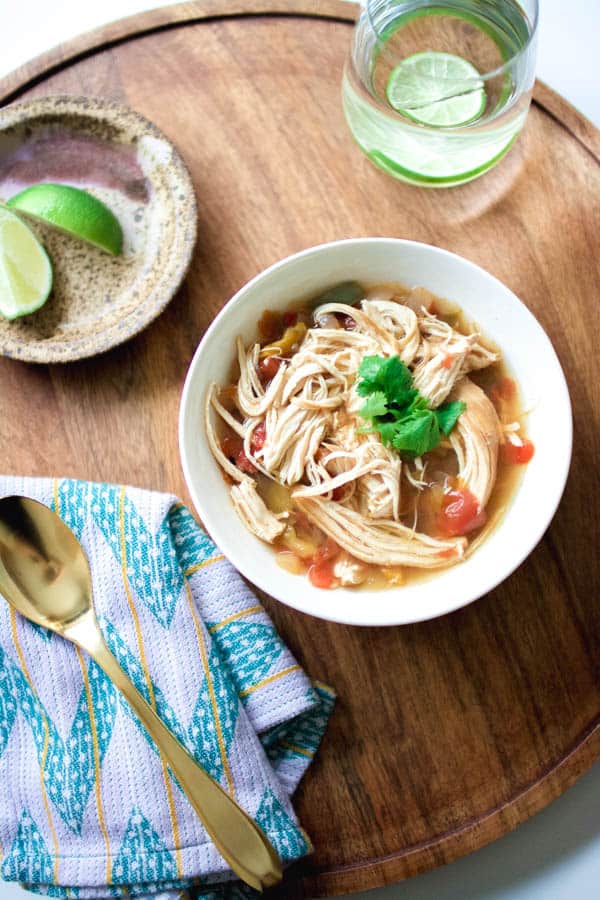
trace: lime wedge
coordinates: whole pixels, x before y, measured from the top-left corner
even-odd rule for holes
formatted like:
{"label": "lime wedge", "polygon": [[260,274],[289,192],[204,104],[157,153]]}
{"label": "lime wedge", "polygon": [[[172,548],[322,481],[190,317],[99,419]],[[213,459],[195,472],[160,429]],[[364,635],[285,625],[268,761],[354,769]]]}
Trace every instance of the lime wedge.
{"label": "lime wedge", "polygon": [[106,205],[86,191],[62,184],[43,183],[31,186],[14,196],[7,202],[8,206],[49,224],[69,234],[92,244],[113,255],[118,255],[122,252],[123,237],[122,230],[118,220]]}
{"label": "lime wedge", "polygon": [[0,315],[10,320],[35,312],[44,304],[51,292],[53,276],[51,263],[43,247],[34,234],[15,214],[0,205]]}
{"label": "lime wedge", "polygon": [[409,56],[394,68],[389,78],[386,90],[387,100],[393,108],[418,123],[438,127],[454,127],[464,125],[477,119],[485,109],[486,99],[484,84],[477,69],[467,60],[449,53],[426,51]]}

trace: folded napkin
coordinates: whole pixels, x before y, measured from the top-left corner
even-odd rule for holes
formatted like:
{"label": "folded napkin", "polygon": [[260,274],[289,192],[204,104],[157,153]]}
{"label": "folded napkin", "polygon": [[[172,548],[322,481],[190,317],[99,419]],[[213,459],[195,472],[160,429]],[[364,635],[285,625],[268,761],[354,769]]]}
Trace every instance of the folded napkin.
{"label": "folded napkin", "polygon": [[[310,851],[310,842],[296,820],[290,798],[320,743],[334,701],[331,689],[307,678],[284,644],[254,594],[185,509],[173,496],[113,485],[64,480],[0,477],[0,495],[21,494],[35,498],[57,511],[81,541],[90,562],[98,618],[107,643],[127,673],[169,727],[209,773],[255,818],[286,863]],[[22,882],[28,889],[55,897],[84,898],[152,897],[156,899],[246,897],[245,888],[224,884],[234,878],[159,755],[153,741],[98,666],[67,641],[23,619],[0,596],[0,873],[5,880]]]}

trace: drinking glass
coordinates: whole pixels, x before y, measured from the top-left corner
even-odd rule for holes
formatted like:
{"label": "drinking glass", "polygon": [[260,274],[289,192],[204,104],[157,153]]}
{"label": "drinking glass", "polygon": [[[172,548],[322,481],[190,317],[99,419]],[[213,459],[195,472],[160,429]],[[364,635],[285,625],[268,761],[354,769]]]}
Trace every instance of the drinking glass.
{"label": "drinking glass", "polygon": [[421,186],[448,187],[468,182],[490,170],[511,149],[525,122],[533,89],[537,38],[538,0],[364,0],[344,71],[342,91],[344,113],[353,136],[366,156],[383,170],[401,180]]}

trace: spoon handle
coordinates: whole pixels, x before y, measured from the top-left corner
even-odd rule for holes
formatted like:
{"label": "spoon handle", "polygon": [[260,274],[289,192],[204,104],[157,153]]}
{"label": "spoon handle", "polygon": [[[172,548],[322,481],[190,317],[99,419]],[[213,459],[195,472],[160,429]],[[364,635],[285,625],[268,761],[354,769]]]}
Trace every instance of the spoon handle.
{"label": "spoon handle", "polygon": [[83,647],[102,669],[128,702],[154,741],[221,855],[238,877],[258,891],[273,885],[282,879],[280,859],[265,834],[242,808],[206,773],[165,725],[125,673],[107,646],[95,621],[86,620],[71,624],[65,635]]}

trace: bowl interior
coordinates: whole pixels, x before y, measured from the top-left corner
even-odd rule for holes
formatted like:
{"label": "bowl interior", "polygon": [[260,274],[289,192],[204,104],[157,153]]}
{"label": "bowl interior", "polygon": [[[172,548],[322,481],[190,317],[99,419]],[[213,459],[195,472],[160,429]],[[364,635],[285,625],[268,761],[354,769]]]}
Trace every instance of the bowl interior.
{"label": "bowl interior", "polygon": [[196,236],[196,202],[191,179],[178,152],[158,128],[136,112],[105,98],[53,96],[32,99],[0,109],[0,203],[34,183],[55,181],[90,191],[115,211],[124,232],[123,254],[114,257],[38,220],[28,219],[28,223],[48,250],[54,270],[53,291],[47,303],[36,313],[14,321],[0,319],[0,354],[37,363],[65,362],[101,353],[138,333],[162,311],[175,293],[188,268]]}
{"label": "bowl interior", "polygon": [[[349,624],[376,625],[400,624],[432,618],[461,607],[486,593],[511,573],[536,545],[553,516],[566,482],[571,450],[571,410],[564,375],[550,341],[536,319],[506,286],[478,267],[460,257],[428,245],[392,239],[359,239],[318,246],[276,264],[248,283],[223,309],[203,338],[191,364],[184,389],[180,413],[180,444],[184,473],[194,503],[208,531],[230,561],[255,584],[285,604],[312,615]],[[225,383],[234,357],[234,338],[240,333],[247,343],[256,337],[256,323],[264,309],[285,309],[294,300],[316,293],[337,282],[351,279],[364,282],[397,281],[409,287],[421,286],[459,305],[502,350],[505,362],[519,384],[525,409],[529,411],[526,429],[537,450],[500,523],[467,561],[436,573],[429,579],[386,590],[316,590],[305,577],[288,574],[277,565],[272,550],[245,530],[230,502],[228,488],[206,444],[203,421],[203,402],[209,382]]]}

